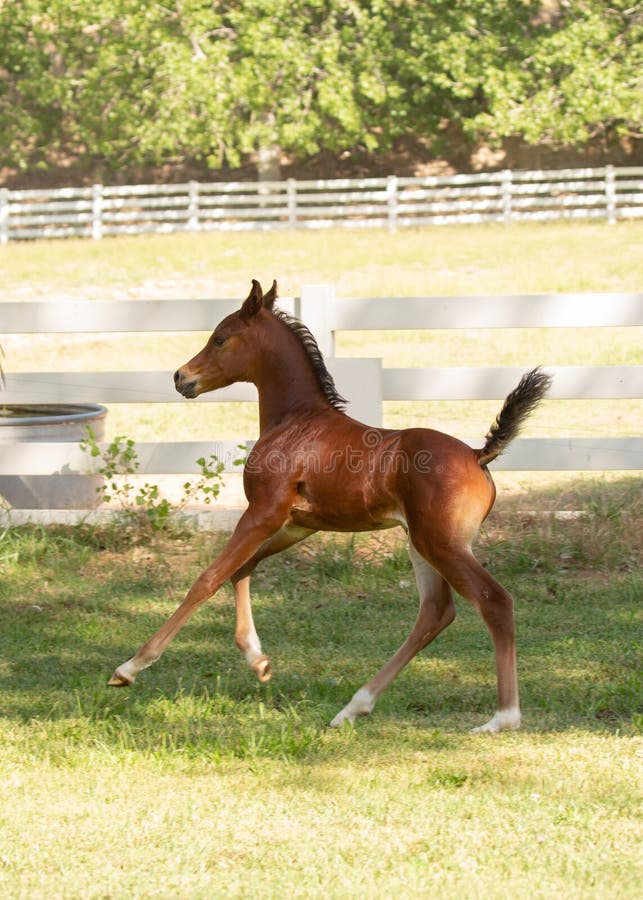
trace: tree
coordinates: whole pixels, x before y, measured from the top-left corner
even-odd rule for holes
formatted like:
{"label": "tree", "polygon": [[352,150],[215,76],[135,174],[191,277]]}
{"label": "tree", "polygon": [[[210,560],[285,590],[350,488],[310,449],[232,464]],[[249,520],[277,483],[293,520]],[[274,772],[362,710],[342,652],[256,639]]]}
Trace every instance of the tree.
{"label": "tree", "polygon": [[456,125],[467,140],[496,140],[515,135],[533,143],[580,146],[596,136],[617,137],[638,134],[641,119],[642,19],[638,6],[619,0],[607,4],[598,0],[400,0],[275,0],[169,0],[164,4],[134,4],[127,0],[5,0],[0,5],[0,145],[6,166],[46,166],[72,160],[92,171],[98,164],[119,168],[197,159],[213,167],[236,165],[266,147],[278,147],[301,159],[322,150],[381,150],[406,136],[438,142],[447,127]]}
{"label": "tree", "polygon": [[486,87],[487,108],[470,117],[468,126],[472,133],[482,132],[494,136],[521,135],[528,143],[545,143],[551,146],[580,146],[597,137],[610,139],[640,135],[643,118],[643,11],[640,6],[620,0],[608,3],[585,0],[585,2],[549,4],[550,13],[536,18],[521,44],[521,51],[506,60],[506,65],[496,67],[493,78]]}

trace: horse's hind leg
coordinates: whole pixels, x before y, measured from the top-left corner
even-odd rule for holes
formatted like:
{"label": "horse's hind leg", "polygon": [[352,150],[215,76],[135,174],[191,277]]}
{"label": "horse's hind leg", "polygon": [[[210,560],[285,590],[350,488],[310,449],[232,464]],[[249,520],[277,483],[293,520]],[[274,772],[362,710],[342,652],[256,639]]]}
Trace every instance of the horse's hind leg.
{"label": "horse's hind leg", "polygon": [[407,663],[455,619],[455,608],[449,585],[446,581],[422,556],[410,542],[409,552],[414,569],[420,600],[419,612],[413,628],[406,641],[376,675],[356,693],[348,704],[335,717],[330,724],[334,727],[342,726],[344,722],[353,722],[357,716],[365,715],[371,712],[378,697]]}
{"label": "horse's hind leg", "polygon": [[497,732],[503,730],[519,728],[521,719],[517,676],[513,603],[512,597],[475,558],[468,547],[456,552],[451,549],[448,553],[433,554],[432,562],[455,590],[478,609],[491,635],[495,650],[497,674],[498,710],[489,721],[473,730],[480,732]]}
{"label": "horse's hind leg", "polygon": [[266,682],[270,680],[272,673],[270,660],[262,651],[261,644],[255,628],[252,612],[250,593],[250,576],[260,561],[284,550],[312,534],[313,530],[290,525],[285,525],[263,544],[249,561],[230,577],[235,593],[236,616],[235,641],[240,651],[244,654],[249,666],[256,672],[259,681]]}

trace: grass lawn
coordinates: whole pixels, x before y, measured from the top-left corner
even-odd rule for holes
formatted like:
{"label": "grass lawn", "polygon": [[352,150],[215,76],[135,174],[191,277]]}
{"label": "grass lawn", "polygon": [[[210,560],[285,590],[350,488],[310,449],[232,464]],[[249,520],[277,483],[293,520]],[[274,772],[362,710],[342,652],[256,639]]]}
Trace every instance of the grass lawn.
{"label": "grass lawn", "polygon": [[101,299],[148,297],[236,297],[246,293],[252,276],[266,283],[276,276],[283,296],[298,294],[303,283],[334,282],[339,296],[402,296],[639,290],[643,271],[640,248],[643,237],[643,222],[631,221],[612,226],[602,223],[566,223],[441,227],[401,230],[394,234],[380,229],[272,232],[225,232],[109,238],[96,242],[88,240],[58,240],[8,244],[0,255],[1,299],[60,296]]}
{"label": "grass lawn", "polygon": [[460,600],[456,622],[397,678],[369,718],[341,731],[329,730],[327,722],[403,640],[414,619],[417,600],[401,534],[319,538],[264,564],[254,579],[256,624],[276,670],[271,684],[259,685],[234,646],[232,596],[227,587],[193,618],[160,661],[125,691],[105,687],[112,670],[155,630],[214,552],[212,536],[181,535],[151,544],[111,531],[22,528],[2,534],[0,599],[4,625],[0,639],[0,838],[0,894],[9,897],[326,897],[428,897],[633,897],[640,895],[640,661],[640,493],[636,479],[589,477],[568,485],[563,503],[589,511],[589,518],[563,520],[527,517],[520,509],[549,507],[553,496],[533,489],[494,511],[480,538],[480,557],[516,597],[524,729],[491,737],[467,733],[494,711],[495,681],[491,643],[478,616]]}

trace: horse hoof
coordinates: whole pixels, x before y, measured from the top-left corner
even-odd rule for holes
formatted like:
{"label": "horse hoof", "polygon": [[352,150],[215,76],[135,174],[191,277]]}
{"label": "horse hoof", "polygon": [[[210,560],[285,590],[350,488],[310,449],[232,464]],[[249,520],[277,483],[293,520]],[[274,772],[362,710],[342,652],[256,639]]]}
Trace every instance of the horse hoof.
{"label": "horse hoof", "polygon": [[331,720],[330,725],[331,728],[342,728],[346,725],[353,727],[355,719],[345,714],[345,710],[343,710],[339,713]]}
{"label": "horse hoof", "polygon": [[108,686],[117,687],[126,687],[131,685],[134,680],[120,673],[118,669],[117,669],[109,680],[108,682]]}
{"label": "horse hoof", "polygon": [[256,673],[259,681],[263,683],[270,681],[272,674],[272,670],[270,661],[268,657],[263,656],[254,662],[252,666]]}
{"label": "horse hoof", "polygon": [[334,718],[329,725],[334,728],[342,728],[345,722],[353,725],[357,717],[370,714],[375,704],[375,699],[371,693],[367,688],[362,688],[356,692],[351,700]]}
{"label": "horse hoof", "polygon": [[496,712],[490,721],[484,724],[475,728],[471,729],[471,733],[490,733],[494,734],[507,730],[516,730],[520,727],[521,721],[521,716],[519,708],[510,708],[506,710]]}

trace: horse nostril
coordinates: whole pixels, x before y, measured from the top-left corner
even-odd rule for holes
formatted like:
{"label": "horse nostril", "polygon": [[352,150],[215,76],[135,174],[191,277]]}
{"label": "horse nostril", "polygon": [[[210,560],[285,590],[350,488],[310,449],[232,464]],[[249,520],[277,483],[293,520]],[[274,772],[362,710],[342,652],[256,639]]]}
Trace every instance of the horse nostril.
{"label": "horse nostril", "polygon": [[174,378],[174,383],[177,385],[181,377],[179,370],[175,371],[173,378]]}

